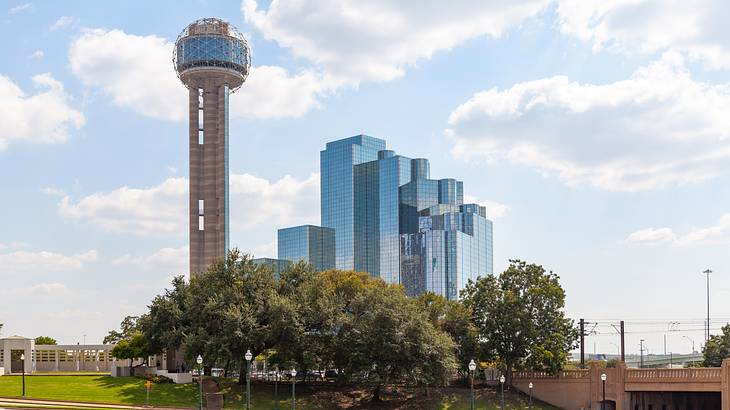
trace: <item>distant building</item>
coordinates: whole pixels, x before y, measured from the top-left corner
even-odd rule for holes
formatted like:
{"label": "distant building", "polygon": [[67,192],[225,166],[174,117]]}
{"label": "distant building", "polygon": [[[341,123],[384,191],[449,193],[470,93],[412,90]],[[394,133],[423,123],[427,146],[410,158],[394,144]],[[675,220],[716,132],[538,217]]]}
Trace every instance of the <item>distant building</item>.
{"label": "distant building", "polygon": [[311,225],[303,225],[278,230],[278,256],[279,260],[287,260],[293,262],[305,261],[311,264],[316,270],[320,271],[335,268],[335,231],[331,228],[327,228]]}
{"label": "distant building", "polygon": [[272,270],[273,273],[278,277],[292,262],[288,260],[279,259],[271,258],[255,258],[251,261],[256,265],[262,265]]}
{"label": "distant building", "polygon": [[378,152],[385,149],[385,141],[380,139],[365,135],[359,135],[327,143],[325,150],[320,152],[321,197],[321,225],[336,230],[336,269],[351,270],[355,269],[355,219],[354,166],[362,163],[378,160]]}
{"label": "distant building", "polygon": [[322,271],[333,266],[339,269],[367,272],[389,283],[402,284],[408,294],[414,296],[430,290],[454,300],[470,279],[493,273],[493,243],[492,222],[488,220],[486,208],[475,204],[464,204],[464,183],[455,179],[430,179],[430,163],[424,158],[411,159],[386,149],[385,141],[364,134],[327,143],[320,155],[321,175],[321,227],[308,225],[278,230],[278,259],[294,261],[306,260]]}

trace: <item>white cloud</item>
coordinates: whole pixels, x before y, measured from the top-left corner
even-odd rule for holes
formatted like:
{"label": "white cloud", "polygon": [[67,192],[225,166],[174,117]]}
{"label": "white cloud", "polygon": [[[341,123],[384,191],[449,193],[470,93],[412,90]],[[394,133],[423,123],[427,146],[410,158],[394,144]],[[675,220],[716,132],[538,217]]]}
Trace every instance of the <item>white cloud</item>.
{"label": "white cloud", "polygon": [[688,247],[704,245],[720,245],[725,246],[730,245],[730,213],[726,213],[718,220],[716,224],[706,227],[693,228],[684,234],[676,234],[672,228],[662,228],[656,229],[652,228],[644,229],[634,232],[628,236],[627,241],[642,244],[650,244],[671,243],[672,245]]}
{"label": "white cloud", "polygon": [[696,0],[692,1],[676,0],[559,0],[558,10],[561,32],[592,43],[595,51],[606,49],[619,52],[635,52],[650,53],[672,49],[681,51],[693,58],[702,60],[709,68],[730,68],[730,31],[727,24],[727,17],[730,13],[730,3],[725,0]]}
{"label": "white cloud", "polygon": [[28,243],[19,241],[12,241],[14,242],[6,243],[0,243],[0,250],[11,250],[23,248],[27,247],[30,245]]}
{"label": "white cloud", "polygon": [[30,11],[34,9],[35,6],[31,3],[23,3],[18,5],[11,8],[10,11],[11,14],[15,14],[26,11]]}
{"label": "white cloud", "polygon": [[464,195],[464,203],[475,203],[486,207],[487,213],[487,218],[494,221],[503,217],[512,209],[507,205],[496,201],[486,200],[482,200],[475,197],[468,195]]}
{"label": "white cloud", "polygon": [[446,136],[454,142],[453,155],[464,160],[483,159],[490,161],[502,159],[536,168],[548,175],[555,174],[568,185],[587,182],[597,187],[613,191],[638,191],[675,184],[693,183],[710,179],[726,172],[730,151],[730,84],[716,85],[695,81],[685,67],[681,57],[675,53],[668,53],[659,61],[637,70],[629,79],[603,85],[581,84],[560,76],[515,84],[507,90],[491,89],[477,93],[451,113]]}
{"label": "white cloud", "polygon": [[51,187],[45,187],[41,189],[42,190],[40,191],[46,195],[53,196],[64,196],[67,194],[62,189]]}
{"label": "white cloud", "polygon": [[669,242],[674,242],[677,238],[672,229],[668,228],[647,228],[633,232],[626,240],[629,242],[644,244],[655,244]]}
{"label": "white cloud", "polygon": [[[107,31],[99,29],[87,30],[73,42],[69,54],[70,64],[73,72],[85,85],[99,87],[112,97],[115,105],[132,108],[142,115],[169,120],[183,120],[187,115],[187,91],[175,74],[172,62],[173,43],[164,38],[152,35],[140,36],[126,33],[120,30]],[[244,86],[231,96],[231,116],[263,119],[297,117],[318,106],[318,96],[329,89],[318,75],[308,71],[292,74],[277,66],[254,66]]]}
{"label": "white cloud", "polygon": [[133,256],[128,254],[112,260],[112,263],[116,265],[128,265],[144,267],[146,269],[166,269],[174,271],[178,273],[187,273],[189,261],[189,247],[187,245],[177,248],[163,248],[149,255],[141,256]]}
{"label": "white cloud", "polygon": [[68,292],[68,288],[64,284],[58,283],[41,283],[29,287],[12,289],[11,293],[21,296],[44,296],[57,295],[64,294]]}
{"label": "white cloud", "polygon": [[81,269],[86,262],[96,261],[98,253],[95,249],[84,253],[69,255],[45,251],[36,252],[22,251],[16,251],[8,253],[0,254],[0,265],[5,273],[26,273],[47,272],[70,271]]}
{"label": "white cloud", "polygon": [[402,76],[406,67],[415,65],[419,60],[430,58],[436,52],[449,49],[469,39],[481,36],[499,37],[508,29],[544,9],[550,0],[530,0],[518,1],[502,0],[486,2],[476,0],[445,3],[441,1],[388,1],[384,0],[358,1],[327,0],[315,2],[296,0],[275,0],[265,9],[259,9],[256,0],[243,0],[242,7],[246,21],[255,26],[268,39],[276,41],[280,46],[289,48],[294,55],[314,62],[324,71],[332,84],[357,84],[360,80],[387,81]]}
{"label": "white cloud", "polygon": [[63,16],[54,22],[54,24],[49,27],[49,30],[53,31],[64,28],[78,21],[78,18],[70,16]]}
{"label": "white cloud", "polygon": [[[186,235],[188,222],[188,180],[184,178],[169,178],[159,185],[147,188],[132,188],[125,186],[109,192],[96,193],[82,198],[76,201],[69,196],[63,197],[59,204],[59,212],[64,217],[93,223],[110,232],[144,235],[161,234]],[[237,229],[248,229],[261,225],[270,224],[272,229],[278,225],[284,225],[296,222],[315,222],[319,215],[319,174],[312,173],[307,179],[299,180],[288,175],[276,181],[272,181],[248,174],[231,174],[230,179],[230,203],[232,226]]]}
{"label": "white cloud", "polygon": [[63,85],[52,77],[49,73],[36,75],[32,78],[34,85],[41,90],[32,95],[28,95],[7,77],[0,75],[0,106],[0,150],[5,149],[10,142],[20,140],[41,143],[56,143],[65,141],[68,137],[70,127],[78,129],[85,123],[84,115],[70,106],[69,101],[70,97],[65,93]]}
{"label": "white cloud", "polygon": [[36,59],[38,59],[43,58],[44,54],[45,53],[41,50],[37,50],[31,54],[31,58]]}
{"label": "white cloud", "polygon": [[63,216],[68,218],[91,222],[110,232],[125,233],[131,233],[143,235],[166,234],[172,233],[180,235],[184,235],[186,231],[188,200],[187,202],[188,181],[184,178],[169,178],[162,183],[156,186],[148,188],[132,188],[125,186],[109,192],[97,193],[84,197],[77,201],[68,196],[63,197],[59,204],[59,213]]}

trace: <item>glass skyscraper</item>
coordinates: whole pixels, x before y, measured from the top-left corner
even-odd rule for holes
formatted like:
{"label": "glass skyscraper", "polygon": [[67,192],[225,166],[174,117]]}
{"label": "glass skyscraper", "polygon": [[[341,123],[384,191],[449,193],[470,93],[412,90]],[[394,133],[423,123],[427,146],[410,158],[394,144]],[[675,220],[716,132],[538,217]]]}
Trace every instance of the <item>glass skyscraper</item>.
{"label": "glass skyscraper", "polygon": [[380,150],[377,160],[355,165],[354,170],[354,214],[355,218],[354,231],[354,270],[368,272],[390,283],[399,283],[399,236],[400,232],[399,213],[399,188],[411,179],[411,159],[397,155],[391,150]]}
{"label": "glass skyscraper", "polygon": [[321,175],[321,227],[308,225],[278,230],[278,259],[291,261],[308,260],[318,271],[334,267],[338,269],[364,271],[387,282],[403,285],[410,296],[430,291],[456,300],[468,280],[493,273],[492,222],[486,218],[486,208],[475,204],[464,204],[463,182],[453,179],[430,179],[430,164],[426,158],[410,159],[385,149],[385,141],[364,134],[327,143],[320,155]]}
{"label": "glass skyscraper", "polygon": [[354,219],[354,166],[366,162],[377,160],[379,151],[385,149],[385,141],[380,139],[365,135],[359,135],[327,143],[325,150],[321,151],[320,156],[321,191],[321,226],[335,229],[336,269],[351,270],[355,268],[354,255],[355,244],[354,235]]}
{"label": "glass skyscraper", "polygon": [[278,230],[278,259],[282,260],[286,260],[294,262],[303,261],[310,263],[316,270],[320,271],[335,268],[335,232],[332,228],[327,228],[311,225],[303,225]]}

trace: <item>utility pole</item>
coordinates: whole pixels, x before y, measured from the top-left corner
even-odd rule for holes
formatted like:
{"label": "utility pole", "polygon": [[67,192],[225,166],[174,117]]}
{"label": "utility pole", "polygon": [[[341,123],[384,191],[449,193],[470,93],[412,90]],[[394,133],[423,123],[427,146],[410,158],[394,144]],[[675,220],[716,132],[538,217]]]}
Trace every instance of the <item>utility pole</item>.
{"label": "utility pole", "polygon": [[643,368],[643,345],[644,339],[640,339],[640,362],[639,367],[640,369]]}
{"label": "utility pole", "polygon": [[580,323],[580,368],[583,369],[585,368],[585,344],[584,346],[585,338],[585,320],[581,318],[579,321]]}
{"label": "utility pole", "polygon": [[710,336],[710,279],[710,275],[713,270],[707,269],[702,273],[706,274],[706,281],[707,303],[707,312],[706,325],[705,342],[705,346],[709,340]]}
{"label": "utility pole", "polygon": [[621,333],[620,339],[621,361],[625,363],[625,339],[624,322],[622,319],[620,322],[620,335]]}

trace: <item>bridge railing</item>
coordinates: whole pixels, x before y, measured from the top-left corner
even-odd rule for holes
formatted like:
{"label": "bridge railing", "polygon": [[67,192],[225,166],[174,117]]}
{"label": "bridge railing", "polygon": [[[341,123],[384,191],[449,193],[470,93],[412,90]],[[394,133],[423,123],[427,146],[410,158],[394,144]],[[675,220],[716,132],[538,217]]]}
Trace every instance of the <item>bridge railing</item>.
{"label": "bridge railing", "polygon": [[564,370],[566,371],[561,371],[556,374],[552,374],[548,372],[534,371],[518,371],[513,373],[513,379],[580,379],[589,378],[589,370]]}
{"label": "bridge railing", "polygon": [[722,372],[720,368],[688,368],[684,369],[627,369],[626,374],[626,381],[641,382],[657,380],[662,381],[667,381],[678,380],[691,382],[692,381],[721,381]]}

